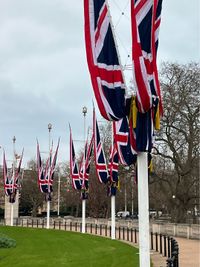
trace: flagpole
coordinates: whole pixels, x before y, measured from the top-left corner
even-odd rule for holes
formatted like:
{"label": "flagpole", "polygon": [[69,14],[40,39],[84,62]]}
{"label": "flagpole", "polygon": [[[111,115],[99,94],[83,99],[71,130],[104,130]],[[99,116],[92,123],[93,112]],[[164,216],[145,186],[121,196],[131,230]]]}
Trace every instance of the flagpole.
{"label": "flagpole", "polygon": [[115,240],[115,197],[113,194],[111,197],[111,239],[114,240]]}
{"label": "flagpole", "polygon": [[60,212],[60,179],[61,177],[60,168],[59,166],[58,179],[58,205],[57,214],[59,218]]}
{"label": "flagpole", "polygon": [[[85,233],[85,229],[86,213],[86,199],[82,199],[82,233]],[[87,108],[85,105],[82,110],[82,111],[84,118],[84,145],[85,147],[86,137],[86,120]],[[85,179],[85,152],[84,150],[83,165],[83,179]]]}
{"label": "flagpole", "polygon": [[[15,146],[16,138],[14,135],[13,140],[13,178],[12,176],[13,182],[12,180],[13,184],[13,194],[14,192],[14,188],[15,172]],[[9,211],[11,212],[10,215],[10,225],[13,226],[14,212],[14,203],[12,202],[11,201],[10,206],[11,210]]]}
{"label": "flagpole", "polygon": [[147,152],[139,152],[138,155],[137,159],[138,169],[138,198],[139,220],[139,251],[140,267],[150,267],[150,248],[149,241],[150,243],[149,234],[149,198],[148,177],[148,167]]}
{"label": "flagpole", "polygon": [[[115,240],[115,216],[116,213],[115,208],[115,201],[116,197],[115,195],[111,195],[111,239],[114,240]],[[112,127],[112,147],[114,146],[113,141],[114,143],[113,136],[113,124]]]}
{"label": "flagpole", "polygon": [[[47,223],[46,228],[49,229],[50,227],[50,202],[49,193],[47,193],[46,198],[47,196],[46,202],[47,200]],[[49,136],[49,160],[51,156],[51,136],[52,124],[50,123],[48,124]],[[49,174],[47,175],[50,175],[50,167],[51,165],[49,167]],[[50,161],[49,164],[51,164],[51,163]],[[49,191],[49,188],[48,189]]]}

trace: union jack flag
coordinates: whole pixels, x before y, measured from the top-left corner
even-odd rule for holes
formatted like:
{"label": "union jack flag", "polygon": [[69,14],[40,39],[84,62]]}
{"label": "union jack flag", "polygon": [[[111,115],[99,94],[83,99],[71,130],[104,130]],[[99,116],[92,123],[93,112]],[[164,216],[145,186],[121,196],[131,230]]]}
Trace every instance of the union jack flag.
{"label": "union jack flag", "polygon": [[13,183],[14,179],[13,178],[13,174],[11,178],[9,178],[8,173],[7,165],[5,157],[5,152],[4,150],[3,159],[3,169],[4,185],[4,190],[6,195],[9,196],[12,194],[13,190]]}
{"label": "union jack flag", "polygon": [[49,172],[48,183],[49,181],[48,186],[48,191],[49,193],[53,191],[52,187],[53,183],[54,176],[56,164],[58,152],[60,142],[60,138],[59,138],[57,146],[53,159],[52,163],[50,159],[50,167]]}
{"label": "union jack flag", "polygon": [[94,155],[96,170],[97,176],[99,180],[100,183],[102,183],[106,184],[108,180],[108,172],[106,162],[106,160],[100,137],[99,129],[98,124],[96,118],[95,109],[93,112],[93,124],[94,142]]}
{"label": "union jack flag", "polygon": [[20,177],[21,167],[23,156],[24,150],[23,148],[21,156],[19,156],[20,160],[18,166],[17,171],[14,176],[15,177],[14,182],[14,189],[19,189],[20,187],[19,179]]}
{"label": "union jack flag", "polygon": [[39,146],[39,144],[37,141],[37,163],[38,177],[38,181],[39,187],[41,192],[44,193],[48,194],[48,199],[46,200],[51,200],[51,198],[50,194],[53,190],[53,178],[55,170],[56,163],[58,150],[59,146],[60,139],[59,139],[55,154],[54,155],[53,161],[51,160],[52,156],[53,144],[52,146],[49,157],[47,160],[45,165],[43,165],[41,158]]}
{"label": "union jack flag", "polygon": [[75,153],[73,141],[72,136],[71,126],[70,128],[70,175],[72,179],[72,184],[74,189],[79,190],[81,189],[81,183],[79,178],[79,174],[78,163],[77,164]]}
{"label": "union jack flag", "polygon": [[85,35],[86,50],[88,65],[95,97],[100,111],[103,117],[108,120],[118,120],[125,115],[125,86],[121,68],[118,57],[115,42],[113,35],[111,24],[109,11],[105,0],[84,0]]}
{"label": "union jack flag", "polygon": [[160,113],[162,114],[162,106],[160,88],[158,77],[158,74],[156,62],[156,57],[158,45],[158,35],[160,23],[161,19],[160,19],[162,4],[162,0],[131,0],[132,33],[132,48],[133,68],[133,74],[135,82],[136,91],[137,105],[139,112],[144,113],[151,109],[154,104],[153,101],[154,99],[158,98],[159,102]]}
{"label": "union jack flag", "polygon": [[89,180],[88,182],[90,167],[91,158],[93,147],[93,134],[92,137],[90,141],[89,146],[88,145],[87,141],[85,147],[85,152],[82,158],[80,170],[80,177],[82,181],[81,183],[82,189],[84,189],[88,190],[89,186]]}
{"label": "union jack flag", "polygon": [[117,188],[118,184],[118,163],[119,159],[117,151],[117,146],[115,142],[111,148],[109,161],[108,168],[109,177],[108,178],[108,194],[109,196],[116,195]]}
{"label": "union jack flag", "polygon": [[38,140],[37,143],[37,163],[38,179],[38,184],[41,192],[44,193],[48,193],[48,177],[49,161],[50,160],[48,157],[48,159],[44,168],[41,158],[41,156],[39,146]]}
{"label": "union jack flag", "polygon": [[5,157],[5,152],[4,150],[3,161],[3,170],[4,186],[4,190],[6,195],[9,196],[9,202],[14,203],[16,198],[17,190],[18,190],[20,186],[19,181],[20,176],[21,166],[23,155],[23,149],[22,153],[16,173],[15,174],[15,169],[13,165],[12,169],[12,173],[11,177],[9,177],[6,160]]}
{"label": "union jack flag", "polygon": [[114,139],[116,143],[118,155],[120,160],[121,164],[126,165],[130,165],[134,163],[135,163],[137,157],[136,156],[137,152],[136,151],[135,137],[133,128],[131,127],[129,127],[129,122],[127,117],[125,115],[125,117],[118,121],[113,122],[113,129]]}

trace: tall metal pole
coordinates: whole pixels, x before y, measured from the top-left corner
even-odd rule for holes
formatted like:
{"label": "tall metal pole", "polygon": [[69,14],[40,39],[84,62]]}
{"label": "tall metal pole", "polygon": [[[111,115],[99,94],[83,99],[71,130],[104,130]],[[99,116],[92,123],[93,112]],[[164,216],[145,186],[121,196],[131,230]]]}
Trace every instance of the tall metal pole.
{"label": "tall metal pole", "polygon": [[114,240],[115,240],[115,224],[116,226],[115,221],[115,212],[116,214],[115,209],[115,195],[112,195],[111,198],[111,239]]}
{"label": "tall metal pole", "polygon": [[124,181],[125,179],[124,190],[124,211],[127,212],[127,180],[129,168],[129,166],[125,166],[126,174],[125,172],[125,177]]}
{"label": "tall metal pole", "polygon": [[[50,202],[49,193],[47,193],[47,224],[46,228],[49,229],[50,225]],[[50,123],[48,124],[49,136],[49,157],[51,157],[51,136],[52,124]],[[51,162],[50,163],[51,165]],[[49,169],[50,171],[50,168]],[[49,188],[48,189],[49,191]]]}
{"label": "tall metal pole", "polygon": [[[116,211],[116,197],[115,195],[111,195],[111,239],[114,240],[115,240],[116,232],[116,221],[115,217]],[[113,141],[113,126],[112,129],[112,139],[111,137],[112,146],[114,146]]]}
{"label": "tall metal pole", "polygon": [[59,217],[60,213],[60,179],[61,177],[60,168],[59,166],[58,179],[58,205],[57,214]]}
{"label": "tall metal pole", "polygon": [[125,199],[125,207],[124,211],[127,212],[127,191],[126,178],[125,179],[125,197],[124,195]]}
{"label": "tall metal pole", "polygon": [[134,212],[134,187],[133,186],[134,180],[132,176],[131,181],[131,212],[132,216]]}
{"label": "tall metal pole", "polygon": [[150,248],[149,241],[150,243],[149,232],[149,198],[148,177],[148,169],[147,152],[139,152],[138,155],[137,161],[138,167],[138,197],[139,219],[139,249],[140,267],[150,267]]}
{"label": "tall metal pole", "polygon": [[[86,210],[86,199],[82,199],[82,233],[85,233],[85,226]],[[86,137],[86,121],[87,107],[84,106],[82,110],[82,111],[84,118],[84,145],[85,147]],[[85,176],[85,155],[83,158],[83,172]],[[85,154],[85,151],[84,152]]]}
{"label": "tall metal pole", "polygon": [[[16,161],[15,163],[16,159],[15,154],[16,154],[15,151],[15,147],[16,137],[14,136],[12,140],[13,140],[13,177],[12,175],[13,182],[12,180],[13,184],[13,194],[14,192],[14,187],[15,171],[15,167]],[[14,209],[14,203],[10,203],[10,213],[11,211],[10,218],[10,225],[13,226]]]}

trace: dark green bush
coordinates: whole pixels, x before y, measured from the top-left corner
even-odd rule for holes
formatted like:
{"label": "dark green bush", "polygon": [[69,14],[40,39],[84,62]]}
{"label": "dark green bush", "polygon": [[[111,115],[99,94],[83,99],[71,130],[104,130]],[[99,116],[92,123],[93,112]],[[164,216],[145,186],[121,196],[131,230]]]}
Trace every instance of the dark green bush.
{"label": "dark green bush", "polygon": [[16,247],[16,241],[13,239],[5,235],[0,233],[0,248],[7,248]]}

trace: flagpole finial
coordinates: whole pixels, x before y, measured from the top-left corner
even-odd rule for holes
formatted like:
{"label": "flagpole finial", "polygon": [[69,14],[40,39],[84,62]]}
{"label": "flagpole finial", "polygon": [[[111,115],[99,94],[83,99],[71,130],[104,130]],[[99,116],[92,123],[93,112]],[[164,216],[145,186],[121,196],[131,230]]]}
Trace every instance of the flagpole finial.
{"label": "flagpole finial", "polygon": [[14,135],[12,141],[13,139],[13,143],[17,142],[16,141],[16,137]]}
{"label": "flagpole finial", "polygon": [[85,117],[87,113],[87,107],[85,105],[82,109],[82,112],[84,116]]}
{"label": "flagpole finial", "polygon": [[52,128],[52,124],[50,123],[49,122],[48,127],[49,132],[50,132]]}

